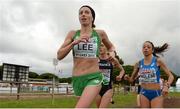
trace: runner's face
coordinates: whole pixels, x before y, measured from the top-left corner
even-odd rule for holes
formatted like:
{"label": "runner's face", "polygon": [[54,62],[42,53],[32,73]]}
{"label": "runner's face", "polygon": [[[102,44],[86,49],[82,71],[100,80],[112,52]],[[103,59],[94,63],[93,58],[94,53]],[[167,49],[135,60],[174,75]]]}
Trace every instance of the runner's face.
{"label": "runner's face", "polygon": [[145,42],[143,45],[142,51],[144,55],[144,56],[148,56],[152,54],[153,53],[152,46],[149,42]]}
{"label": "runner's face", "polygon": [[92,25],[93,18],[92,15],[91,10],[87,7],[82,7],[79,11],[79,20],[81,24],[82,25],[86,25],[84,26],[88,25]]}

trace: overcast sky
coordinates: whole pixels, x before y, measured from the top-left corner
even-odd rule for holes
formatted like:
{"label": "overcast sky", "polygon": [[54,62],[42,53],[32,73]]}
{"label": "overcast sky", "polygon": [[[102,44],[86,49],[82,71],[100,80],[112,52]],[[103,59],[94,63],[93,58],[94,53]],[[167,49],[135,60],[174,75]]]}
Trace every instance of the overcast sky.
{"label": "overcast sky", "polygon": [[0,0],[0,64],[5,63],[10,63],[30,66],[30,70],[39,73],[52,72],[61,77],[71,76],[72,72],[72,52],[58,64],[56,72],[51,60],[56,57],[56,52],[65,39],[67,33],[71,30],[76,30],[80,28],[80,24],[78,18],[78,11],[81,6],[85,4],[89,5],[96,11],[96,21],[95,19],[96,28],[105,30],[109,38],[115,46],[119,55],[124,61],[126,66],[128,64],[132,65],[143,57],[141,50],[144,41],[149,40],[153,42],[155,46],[160,46],[166,42],[170,44],[170,47],[168,51],[164,53],[164,60],[172,71],[180,75],[180,11],[180,0]]}

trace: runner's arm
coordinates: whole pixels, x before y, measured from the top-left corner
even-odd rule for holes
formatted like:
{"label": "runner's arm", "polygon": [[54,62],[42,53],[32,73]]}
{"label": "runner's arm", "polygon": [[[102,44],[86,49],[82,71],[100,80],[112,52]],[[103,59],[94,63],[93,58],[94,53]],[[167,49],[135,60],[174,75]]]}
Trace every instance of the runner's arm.
{"label": "runner's arm", "polygon": [[72,36],[75,34],[75,31],[70,31],[66,37],[63,44],[62,45],[59,49],[57,53],[57,59],[61,60],[66,56],[68,56],[66,55],[70,52],[74,45],[72,42],[73,42]]}

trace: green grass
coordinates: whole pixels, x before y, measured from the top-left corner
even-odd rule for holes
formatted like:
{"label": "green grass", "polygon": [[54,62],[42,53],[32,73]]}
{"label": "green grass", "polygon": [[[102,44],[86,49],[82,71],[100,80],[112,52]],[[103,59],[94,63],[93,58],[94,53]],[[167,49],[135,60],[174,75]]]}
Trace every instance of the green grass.
{"label": "green grass", "polygon": [[0,108],[8,108],[6,107],[11,108],[51,108],[66,107],[74,107],[76,103],[76,98],[74,97],[67,97],[63,96],[63,97],[56,98],[54,99],[54,103],[52,103],[52,99],[50,98],[38,98],[28,99],[12,100],[0,100]]}
{"label": "green grass", "polygon": [[[54,103],[52,105],[52,101],[51,97],[45,98],[29,98],[17,100],[13,99],[0,99],[0,108],[71,108],[75,107],[75,105],[77,101],[76,97],[72,96],[61,96],[54,99]],[[119,93],[114,95],[113,99],[115,102],[115,104],[110,104],[110,106],[108,107],[115,108],[113,107],[119,108],[132,107],[136,107],[136,94],[130,93],[129,93],[125,95],[121,93]],[[180,98],[180,93],[170,93],[169,96],[172,97],[176,97]],[[91,107],[96,107],[95,103],[93,103]]]}
{"label": "green grass", "polygon": [[180,98],[180,92],[170,92],[169,95],[171,97],[176,97]]}
{"label": "green grass", "polygon": [[121,93],[117,94],[113,97],[113,99],[115,103],[110,105],[111,108],[118,108],[116,107],[124,108],[130,107],[129,108],[133,107],[131,108],[136,107],[136,94],[132,93],[129,93],[125,95]]}

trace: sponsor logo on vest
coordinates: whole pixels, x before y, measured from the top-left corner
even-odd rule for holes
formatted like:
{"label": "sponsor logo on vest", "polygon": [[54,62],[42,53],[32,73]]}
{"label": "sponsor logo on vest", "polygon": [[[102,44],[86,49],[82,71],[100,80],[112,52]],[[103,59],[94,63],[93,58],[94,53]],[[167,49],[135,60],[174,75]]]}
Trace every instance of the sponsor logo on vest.
{"label": "sponsor logo on vest", "polygon": [[97,80],[94,80],[95,83],[99,83],[101,81]]}

